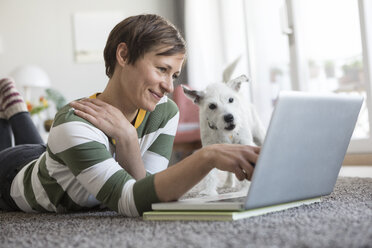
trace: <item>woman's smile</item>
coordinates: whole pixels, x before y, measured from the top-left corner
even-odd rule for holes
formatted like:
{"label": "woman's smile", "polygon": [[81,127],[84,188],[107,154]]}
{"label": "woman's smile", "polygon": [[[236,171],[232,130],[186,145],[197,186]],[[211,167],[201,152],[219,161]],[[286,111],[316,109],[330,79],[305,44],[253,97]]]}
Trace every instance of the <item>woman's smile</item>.
{"label": "woman's smile", "polygon": [[149,90],[151,94],[156,100],[157,102],[161,100],[160,99],[164,96],[164,94],[160,93],[158,93],[150,89]]}

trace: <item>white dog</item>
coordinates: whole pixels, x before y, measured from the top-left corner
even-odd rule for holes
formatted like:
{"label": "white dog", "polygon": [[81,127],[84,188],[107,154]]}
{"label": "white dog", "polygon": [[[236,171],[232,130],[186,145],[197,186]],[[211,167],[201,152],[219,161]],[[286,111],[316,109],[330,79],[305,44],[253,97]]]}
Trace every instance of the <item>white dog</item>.
{"label": "white dog", "polygon": [[[218,143],[256,145],[261,146],[264,140],[265,132],[257,113],[254,108],[253,105],[242,99],[239,91],[243,82],[249,82],[249,79],[244,75],[224,83],[217,83],[211,84],[203,91],[199,91],[191,90],[183,85],[184,92],[192,101],[200,107],[200,128],[202,145],[205,146]],[[203,184],[203,190],[199,193],[209,195],[216,195],[219,177],[216,169],[213,169],[201,183]],[[231,173],[228,174],[224,187],[235,187],[235,176]]]}

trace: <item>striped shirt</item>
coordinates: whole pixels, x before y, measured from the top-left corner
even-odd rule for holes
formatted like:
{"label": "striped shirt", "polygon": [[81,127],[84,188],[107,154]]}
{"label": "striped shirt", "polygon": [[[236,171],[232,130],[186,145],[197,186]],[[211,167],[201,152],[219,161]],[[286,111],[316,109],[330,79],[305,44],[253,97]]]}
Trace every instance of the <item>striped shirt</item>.
{"label": "striped shirt", "polygon": [[21,210],[28,212],[56,212],[79,211],[103,205],[126,216],[139,216],[145,211],[151,210],[151,203],[159,201],[154,188],[154,174],[167,168],[171,154],[173,142],[178,123],[179,116],[178,109],[175,103],[167,97],[163,97],[152,112],[140,110],[135,122],[141,154],[147,174],[146,178],[136,181],[115,161],[115,144],[100,130],[87,121],[75,115],[73,110],[68,104],[56,114],[48,139],[46,152],[41,155],[39,159],[32,161],[21,170],[12,182],[11,191],[11,196]]}

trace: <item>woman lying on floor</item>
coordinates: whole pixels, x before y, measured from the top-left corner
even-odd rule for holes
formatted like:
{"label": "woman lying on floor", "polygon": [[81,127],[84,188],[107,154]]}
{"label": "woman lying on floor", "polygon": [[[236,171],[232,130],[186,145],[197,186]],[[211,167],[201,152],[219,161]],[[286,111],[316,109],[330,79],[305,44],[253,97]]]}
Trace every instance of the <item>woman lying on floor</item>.
{"label": "woman lying on floor", "polygon": [[[213,145],[201,149],[177,164],[167,168],[178,123],[178,109],[174,102],[167,98],[165,94],[173,92],[173,80],[179,76],[186,53],[185,42],[177,29],[165,19],[156,15],[140,15],[127,18],[118,24],[110,33],[104,52],[106,71],[109,81],[104,91],[88,98],[73,102],[61,109],[56,115],[45,147],[31,120],[24,103],[12,80],[7,78],[0,80],[0,209],[9,211],[42,212],[56,212],[79,211],[103,205],[126,216],[137,216],[151,209],[151,203],[176,200],[196,184],[214,168],[233,172],[239,180],[250,179],[253,171],[251,164],[256,162],[260,148],[240,145]],[[10,126],[13,131],[16,146],[11,147]]]}

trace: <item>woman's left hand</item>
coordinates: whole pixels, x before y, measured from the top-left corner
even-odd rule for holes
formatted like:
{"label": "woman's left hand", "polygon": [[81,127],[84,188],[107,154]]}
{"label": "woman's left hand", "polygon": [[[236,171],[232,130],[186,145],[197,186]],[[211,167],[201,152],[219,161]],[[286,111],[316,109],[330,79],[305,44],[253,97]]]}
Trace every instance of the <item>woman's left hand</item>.
{"label": "woman's left hand", "polygon": [[107,135],[115,139],[116,140],[123,139],[125,140],[137,132],[136,131],[132,124],[128,121],[121,111],[115,107],[98,99],[94,99],[86,98],[81,100],[72,102],[70,104],[75,110],[75,114],[90,122],[95,126],[101,130]]}

